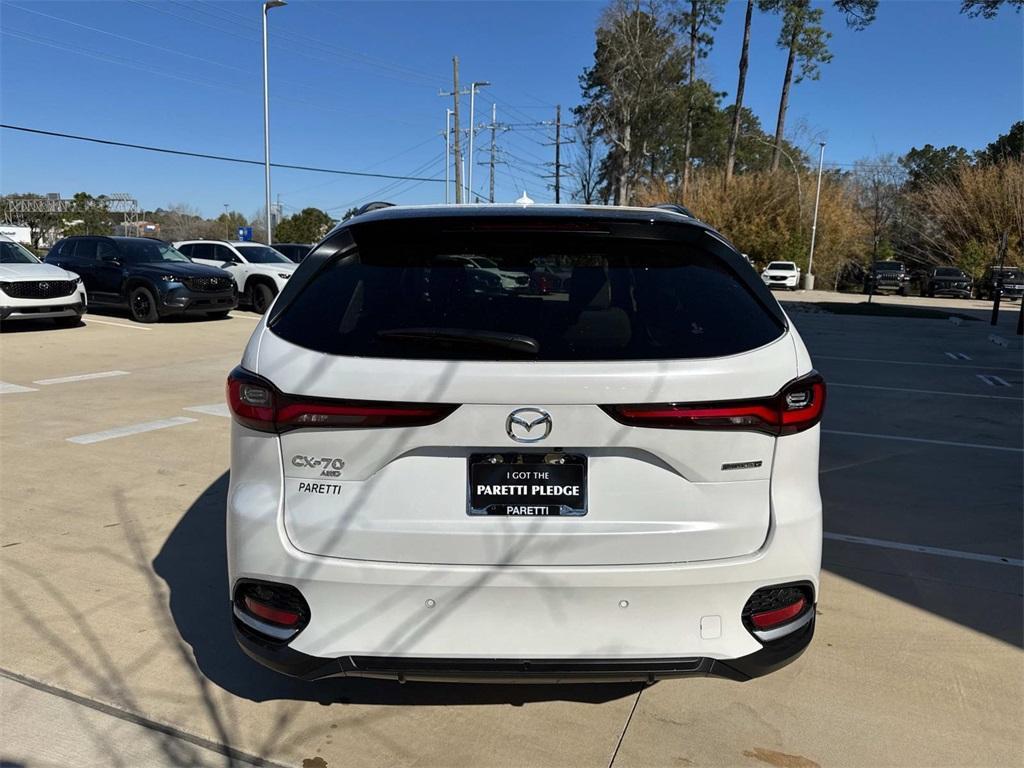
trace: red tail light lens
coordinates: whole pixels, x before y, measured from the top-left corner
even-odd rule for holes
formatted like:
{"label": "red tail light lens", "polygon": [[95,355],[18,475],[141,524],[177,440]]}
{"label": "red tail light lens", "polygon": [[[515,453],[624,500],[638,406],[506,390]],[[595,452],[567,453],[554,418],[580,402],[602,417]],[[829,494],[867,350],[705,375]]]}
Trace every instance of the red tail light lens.
{"label": "red tail light lens", "polygon": [[229,407],[236,421],[255,430],[279,433],[294,429],[311,427],[351,429],[424,426],[440,422],[459,406],[446,404],[402,403],[305,398],[281,393],[268,381],[238,367],[227,378],[227,396]]}
{"label": "red tail light lens", "polygon": [[682,404],[678,403],[603,406],[604,410],[617,421],[630,426],[677,429],[756,431],[772,435],[785,435],[807,430],[820,422],[826,399],[826,389],[823,377],[816,370],[807,375],[794,380],[773,396],[753,400]]}

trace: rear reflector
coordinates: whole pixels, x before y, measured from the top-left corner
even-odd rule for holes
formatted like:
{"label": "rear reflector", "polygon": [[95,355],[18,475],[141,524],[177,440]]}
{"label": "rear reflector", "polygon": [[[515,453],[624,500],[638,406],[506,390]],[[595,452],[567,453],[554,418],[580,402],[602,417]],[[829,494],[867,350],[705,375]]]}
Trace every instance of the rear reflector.
{"label": "rear reflector", "polygon": [[227,398],[230,409],[236,421],[249,428],[261,431],[279,433],[294,429],[311,427],[348,429],[421,426],[437,423],[452,413],[459,406],[446,404],[404,403],[307,398],[281,393],[268,380],[237,367],[227,378]]}
{"label": "rear reflector", "polygon": [[825,404],[826,390],[824,379],[817,371],[813,372],[792,381],[774,395],[759,399],[702,403],[674,403],[601,406],[616,421],[630,426],[677,429],[722,430],[754,431],[772,435],[785,435],[807,430],[820,422]]}
{"label": "rear reflector", "polygon": [[807,582],[768,586],[756,590],[747,601],[742,611],[742,621],[745,627],[761,640],[767,639],[764,633],[777,636],[786,635],[786,627],[791,627],[794,631],[804,625],[814,610],[814,593],[813,586]]}
{"label": "rear reflector", "polygon": [[782,624],[798,616],[803,610],[806,604],[806,600],[802,596],[793,604],[773,610],[751,614],[751,621],[757,629],[765,630]]}
{"label": "rear reflector", "polygon": [[244,597],[244,604],[246,608],[252,615],[270,622],[287,627],[293,627],[299,624],[301,617],[300,612],[285,610],[257,601],[254,597],[248,596]]}
{"label": "rear reflector", "polygon": [[233,598],[234,614],[248,627],[274,639],[285,639],[293,637],[308,624],[310,613],[308,604],[300,592],[292,585],[248,579],[242,579],[236,585]]}

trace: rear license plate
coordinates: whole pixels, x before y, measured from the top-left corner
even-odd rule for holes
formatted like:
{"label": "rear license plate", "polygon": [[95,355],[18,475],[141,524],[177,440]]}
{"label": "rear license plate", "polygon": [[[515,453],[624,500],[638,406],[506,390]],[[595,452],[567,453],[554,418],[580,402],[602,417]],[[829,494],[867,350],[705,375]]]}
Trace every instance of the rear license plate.
{"label": "rear license plate", "polygon": [[586,514],[586,480],[587,460],[585,456],[564,454],[507,454],[472,454],[468,460],[467,512],[471,515],[512,516],[581,516]]}

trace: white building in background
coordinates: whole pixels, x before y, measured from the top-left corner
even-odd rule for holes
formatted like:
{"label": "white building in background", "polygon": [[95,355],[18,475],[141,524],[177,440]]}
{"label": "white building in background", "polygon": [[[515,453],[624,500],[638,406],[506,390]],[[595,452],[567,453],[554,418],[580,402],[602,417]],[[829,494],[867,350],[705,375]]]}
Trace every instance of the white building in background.
{"label": "white building in background", "polygon": [[24,245],[31,245],[31,228],[27,226],[4,224],[0,224],[0,234]]}

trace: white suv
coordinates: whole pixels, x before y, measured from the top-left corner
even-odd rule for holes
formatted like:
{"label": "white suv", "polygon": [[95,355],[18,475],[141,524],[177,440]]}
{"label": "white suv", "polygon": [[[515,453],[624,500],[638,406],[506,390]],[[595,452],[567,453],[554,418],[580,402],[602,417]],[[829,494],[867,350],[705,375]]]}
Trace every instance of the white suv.
{"label": "white suv", "polygon": [[0,234],[0,323],[23,319],[53,319],[59,326],[77,326],[87,306],[86,291],[78,274],[41,261],[23,246],[7,237]]}
{"label": "white suv", "polygon": [[296,269],[296,264],[271,247],[258,243],[240,241],[232,242],[226,241],[186,240],[173,243],[175,248],[195,262],[223,268],[231,274],[235,280],[241,303],[263,315]]}
{"label": "white suv", "polygon": [[[635,680],[710,674],[741,680],[773,671],[802,653],[813,633],[822,545],[817,450],[826,387],[777,301],[721,235],[690,216],[658,209],[521,206],[389,208],[351,217],[311,252],[255,331],[227,386],[233,425],[227,512],[230,594],[236,636],[244,651],[271,668],[307,679],[345,675],[404,679]],[[471,266],[450,257],[475,253],[516,274],[555,262],[568,274],[562,285],[544,296],[511,290],[474,291]]]}
{"label": "white suv", "polygon": [[796,290],[799,284],[801,270],[794,261],[773,261],[762,271],[761,276],[764,283],[770,287],[782,287],[792,290]]}

